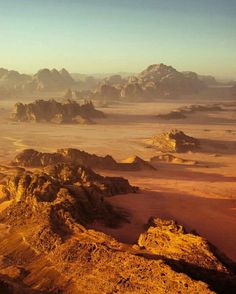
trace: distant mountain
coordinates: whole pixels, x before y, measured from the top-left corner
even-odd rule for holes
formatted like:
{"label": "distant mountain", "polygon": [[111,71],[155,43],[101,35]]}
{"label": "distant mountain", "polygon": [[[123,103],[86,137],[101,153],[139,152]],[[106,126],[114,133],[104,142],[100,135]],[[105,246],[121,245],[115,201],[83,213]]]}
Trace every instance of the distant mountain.
{"label": "distant mountain", "polygon": [[31,75],[21,74],[18,72],[13,70],[9,70],[2,68],[0,68],[0,86],[3,86],[7,88],[12,88],[10,87],[16,88],[20,86],[26,82],[31,80]]}
{"label": "distant mountain", "polygon": [[[176,96],[183,94],[188,94],[197,92],[203,89],[205,86],[203,81],[199,79],[198,75],[196,73],[190,72],[181,73],[172,67],[164,64],[155,64],[151,65],[139,74],[125,79],[118,75],[107,78],[103,80],[102,85],[100,85],[96,92],[96,96],[104,99],[106,95],[105,91],[108,93],[112,93],[119,92],[118,97],[123,99],[134,100],[143,100],[160,98]],[[109,94],[107,98],[109,99]]]}
{"label": "distant mountain", "polygon": [[45,91],[43,90],[50,91],[55,90],[55,91],[59,90],[63,90],[70,87],[75,84],[74,80],[71,76],[68,71],[63,68],[59,71],[55,69],[50,70],[48,69],[42,69],[37,72],[32,79],[32,83],[28,86],[32,87],[32,90],[36,90]]}

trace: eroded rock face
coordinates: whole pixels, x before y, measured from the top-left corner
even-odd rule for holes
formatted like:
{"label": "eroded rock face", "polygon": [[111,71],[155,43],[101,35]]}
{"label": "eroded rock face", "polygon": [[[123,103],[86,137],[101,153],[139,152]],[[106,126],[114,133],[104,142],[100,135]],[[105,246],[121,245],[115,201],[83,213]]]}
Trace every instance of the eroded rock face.
{"label": "eroded rock face", "polygon": [[227,293],[231,293],[236,285],[236,276],[234,275],[235,265],[229,260],[212,245],[203,238],[198,235],[191,233],[186,233],[184,228],[172,220],[162,220],[157,218],[149,220],[149,227],[147,231],[140,235],[138,242],[139,246],[145,249],[149,252],[159,256],[163,256],[171,264],[175,264],[176,268],[183,271],[184,267],[189,274],[195,278],[200,279],[211,284],[217,292]]}
{"label": "eroded rock face", "polygon": [[[10,289],[14,293],[41,293],[61,293],[65,294],[90,293],[190,293],[234,293],[235,277],[231,269],[232,265],[202,238],[192,234],[185,234],[184,229],[172,221],[154,220],[146,232],[141,235],[137,245],[122,244],[105,234],[87,229],[85,225],[96,219],[108,225],[114,225],[124,219],[124,215],[106,202],[106,197],[119,193],[132,192],[137,191],[127,181],[115,178],[102,177],[91,170],[81,165],[61,164],[48,166],[35,172],[19,169],[17,175],[7,174],[7,169],[2,170],[5,174],[0,183],[9,192],[10,202],[2,211],[0,215],[0,290]],[[5,225],[3,236],[1,233],[1,225]],[[4,203],[0,203],[0,209]]]}
{"label": "eroded rock face", "polygon": [[36,100],[35,102],[27,104],[17,103],[12,114],[12,119],[16,121],[27,122],[49,122],[61,124],[64,123],[92,123],[91,118],[100,118],[104,117],[104,113],[95,109],[93,103],[86,100],[84,104],[80,105],[76,102],[72,100],[68,100],[63,103],[58,102],[52,99],[47,101],[45,100]]}
{"label": "eroded rock face", "polygon": [[27,167],[40,167],[64,162],[65,163],[74,163],[88,167],[93,168],[112,170],[135,170],[150,169],[154,169],[152,166],[140,158],[135,156],[124,161],[120,163],[116,161],[109,155],[102,157],[95,154],[91,154],[77,149],[69,148],[61,149],[54,153],[47,153],[39,152],[35,150],[31,149],[27,149],[18,154],[13,161],[12,164]]}
{"label": "eroded rock face", "polygon": [[[84,224],[95,219],[100,219],[107,222],[114,217],[114,221],[121,218],[103,198],[118,194],[133,193],[138,191],[137,187],[132,187],[126,179],[114,177],[104,177],[95,173],[90,169],[79,165],[67,164],[58,164],[56,165],[48,166],[41,171],[37,172],[30,172],[25,171],[15,176],[6,176],[1,181],[1,185],[2,189],[9,200],[14,200],[10,209],[15,212],[9,215],[5,214],[2,218],[7,218],[12,225],[25,221],[21,217],[22,209],[26,208],[30,217],[32,212],[32,218],[37,222],[38,213],[42,210],[42,214],[45,212],[50,214],[50,217],[54,217],[54,213],[65,221],[69,217],[75,221]],[[57,226],[56,222],[54,225]]]}
{"label": "eroded rock face", "polygon": [[169,132],[158,135],[153,137],[149,140],[147,140],[147,143],[152,145],[152,146],[157,148],[162,151],[167,152],[184,152],[196,150],[200,146],[200,142],[196,139],[192,137],[187,135],[184,132],[174,129]]}

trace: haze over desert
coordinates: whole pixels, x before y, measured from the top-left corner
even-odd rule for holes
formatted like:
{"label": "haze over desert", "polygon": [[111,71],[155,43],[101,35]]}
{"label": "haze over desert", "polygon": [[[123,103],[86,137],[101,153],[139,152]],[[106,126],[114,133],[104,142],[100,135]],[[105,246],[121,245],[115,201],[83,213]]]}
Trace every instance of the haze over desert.
{"label": "haze over desert", "polygon": [[231,1],[153,1],[105,1],[24,1],[0,1],[1,21],[0,90],[0,294],[103,294],[119,293],[123,294],[206,293],[236,294],[236,114],[235,15],[236,5]]}

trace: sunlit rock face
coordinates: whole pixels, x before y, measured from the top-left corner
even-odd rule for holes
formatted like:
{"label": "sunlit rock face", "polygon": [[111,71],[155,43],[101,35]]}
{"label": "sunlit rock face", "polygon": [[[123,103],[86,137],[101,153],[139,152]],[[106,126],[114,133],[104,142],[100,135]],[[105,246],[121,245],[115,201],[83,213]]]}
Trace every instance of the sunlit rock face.
{"label": "sunlit rock face", "polygon": [[[140,236],[137,245],[122,244],[104,233],[86,229],[87,224],[95,221],[114,228],[127,220],[127,214],[117,209],[107,202],[107,198],[120,193],[124,194],[138,191],[123,178],[104,177],[81,165],[60,163],[37,169],[33,171],[15,167],[1,169],[2,175],[0,184],[7,192],[7,198],[0,203],[0,253],[1,258],[0,267],[0,290],[4,293],[110,293],[114,292],[119,293],[183,293],[234,293],[235,278],[230,261],[226,258],[204,239],[194,234],[186,234],[184,228],[171,221],[155,219],[149,222],[147,230]],[[1,230],[4,225],[4,235]]]}
{"label": "sunlit rock face", "polygon": [[187,135],[183,132],[176,129],[174,129],[169,132],[160,134],[161,135],[154,136],[150,139],[147,140],[147,143],[154,147],[155,147],[160,150],[166,152],[183,152],[192,151],[198,149],[200,146],[200,142],[196,139],[192,137]]}
{"label": "sunlit rock face", "polygon": [[12,115],[12,119],[16,121],[29,122],[48,122],[61,124],[64,123],[88,123],[92,123],[92,118],[103,118],[104,116],[103,112],[96,110],[92,102],[88,101],[81,105],[76,102],[72,100],[68,100],[63,103],[58,102],[53,99],[49,100],[36,100],[35,102],[27,104],[17,103],[14,108]]}
{"label": "sunlit rock face", "polygon": [[232,293],[236,285],[235,264],[231,261],[214,246],[206,240],[195,233],[187,233],[183,226],[178,225],[174,220],[166,220],[151,218],[149,221],[147,231],[140,235],[138,242],[140,247],[155,255],[164,257],[170,265],[175,266],[176,270],[184,272],[188,272],[188,274],[196,279],[199,279],[211,284],[212,288],[218,293]]}

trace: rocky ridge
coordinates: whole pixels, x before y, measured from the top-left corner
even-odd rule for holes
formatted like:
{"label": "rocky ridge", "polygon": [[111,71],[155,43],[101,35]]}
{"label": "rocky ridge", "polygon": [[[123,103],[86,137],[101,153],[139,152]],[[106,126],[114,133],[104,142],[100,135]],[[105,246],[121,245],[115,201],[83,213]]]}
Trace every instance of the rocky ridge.
{"label": "rocky ridge", "polygon": [[0,289],[6,290],[10,293],[61,293],[65,294],[90,293],[213,293],[233,293],[235,280],[233,264],[202,238],[193,234],[186,234],[183,228],[172,221],[165,221],[156,219],[149,223],[147,231],[141,235],[136,245],[123,244],[102,233],[86,229],[86,224],[95,219],[102,221],[109,225],[113,225],[114,220],[122,220],[124,216],[106,203],[106,198],[120,192],[125,193],[121,186],[126,188],[126,192],[135,192],[136,188],[132,187],[126,182],[112,178],[105,178],[82,166],[67,164],[55,164],[33,172],[20,168],[15,175],[7,175],[7,168],[1,170],[6,173],[2,178],[1,183],[7,192],[7,199],[0,204],[0,209],[7,203],[0,216],[1,226],[5,226],[3,235],[0,227]]}
{"label": "rocky ridge", "polygon": [[67,123],[92,123],[91,119],[96,118],[103,118],[104,116],[103,112],[96,110],[92,102],[88,101],[81,105],[76,102],[72,100],[68,100],[63,103],[58,102],[53,99],[47,101],[45,100],[36,100],[35,102],[27,104],[17,103],[14,108],[11,118],[15,121],[28,122],[48,122],[60,124]]}
{"label": "rocky ridge", "polygon": [[114,158],[109,155],[103,157],[95,154],[91,154],[77,149],[69,148],[59,149],[53,153],[47,153],[39,152],[35,150],[31,149],[27,149],[18,154],[12,162],[13,165],[27,167],[41,167],[53,164],[62,163],[74,163],[82,165],[87,167],[100,169],[115,170],[134,170],[150,169],[154,170],[153,166],[147,162],[136,156],[130,158],[122,162],[117,162]]}

